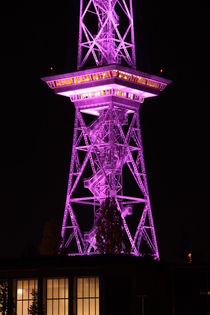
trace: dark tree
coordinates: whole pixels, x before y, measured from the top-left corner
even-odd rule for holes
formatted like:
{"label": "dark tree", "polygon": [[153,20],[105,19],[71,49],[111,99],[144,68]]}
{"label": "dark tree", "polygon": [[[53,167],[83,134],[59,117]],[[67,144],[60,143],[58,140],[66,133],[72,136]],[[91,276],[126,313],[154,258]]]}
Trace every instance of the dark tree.
{"label": "dark tree", "polygon": [[118,209],[116,203],[114,199],[107,198],[101,207],[96,224],[96,245],[97,249],[100,253],[109,254],[117,254],[125,252],[125,246],[123,241],[124,235],[123,221],[122,220],[121,214]]}
{"label": "dark tree", "polygon": [[46,223],[44,227],[43,234],[40,246],[40,254],[42,255],[51,256],[55,256],[59,254],[59,248],[61,240],[60,229],[59,224],[57,220],[53,218],[54,219],[51,219]]}
{"label": "dark tree", "polygon": [[8,282],[5,280],[1,280],[0,283],[0,312],[2,315],[6,315],[8,312]]}
{"label": "dark tree", "polygon": [[32,315],[38,315],[38,294],[37,290],[33,289],[31,293],[32,297],[32,303],[28,309],[29,314]]}

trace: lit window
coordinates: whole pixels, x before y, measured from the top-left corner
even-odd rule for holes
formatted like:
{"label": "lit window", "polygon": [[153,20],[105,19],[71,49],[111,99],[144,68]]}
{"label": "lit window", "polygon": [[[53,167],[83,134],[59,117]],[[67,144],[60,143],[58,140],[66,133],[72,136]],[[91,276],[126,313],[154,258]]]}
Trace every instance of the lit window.
{"label": "lit window", "polygon": [[97,277],[80,277],[82,278],[77,278],[77,286],[76,309],[77,311],[76,315],[99,315],[99,278]]}
{"label": "lit window", "polygon": [[29,313],[29,309],[31,306],[35,306],[34,303],[38,303],[37,299],[38,285],[38,280],[32,279],[27,279],[25,280],[17,280],[17,289],[16,293],[17,299],[17,303],[16,314],[19,315],[28,315]]}
{"label": "lit window", "polygon": [[146,79],[142,78],[143,77],[139,77],[138,82],[139,83],[145,85],[146,83]]}
{"label": "lit window", "polygon": [[47,315],[68,315],[68,279],[66,278],[60,278],[56,279],[47,279]]}
{"label": "lit window", "polygon": [[138,78],[137,76],[133,75],[133,81],[136,82],[137,82]]}
{"label": "lit window", "polygon": [[56,80],[56,85],[57,87],[60,86],[60,81],[58,80]]}
{"label": "lit window", "polygon": [[67,78],[66,80],[67,84],[71,84],[72,82],[71,78]]}

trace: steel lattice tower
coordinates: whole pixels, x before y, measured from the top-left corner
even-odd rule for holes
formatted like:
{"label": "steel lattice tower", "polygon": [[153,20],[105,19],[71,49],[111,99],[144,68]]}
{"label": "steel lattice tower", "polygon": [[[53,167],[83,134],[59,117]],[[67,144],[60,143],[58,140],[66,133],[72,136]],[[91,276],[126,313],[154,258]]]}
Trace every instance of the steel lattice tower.
{"label": "steel lattice tower", "polygon": [[[138,256],[143,256],[145,251],[155,259],[159,259],[159,255],[149,196],[143,152],[139,115],[139,109],[145,98],[157,96],[170,82],[169,80],[137,71],[136,64],[133,17],[132,0],[80,0],[79,38],[78,51],[78,72],[42,78],[56,93],[70,98],[75,107],[75,116],[73,142],[68,187],[62,229],[62,247],[66,249],[69,255],[84,255],[97,254],[96,241],[96,221],[100,210],[100,206],[107,196],[114,198],[121,214],[127,239],[132,249],[131,254]],[[83,70],[85,65],[90,65],[94,63],[97,66]],[[86,228],[84,216],[88,217]]]}

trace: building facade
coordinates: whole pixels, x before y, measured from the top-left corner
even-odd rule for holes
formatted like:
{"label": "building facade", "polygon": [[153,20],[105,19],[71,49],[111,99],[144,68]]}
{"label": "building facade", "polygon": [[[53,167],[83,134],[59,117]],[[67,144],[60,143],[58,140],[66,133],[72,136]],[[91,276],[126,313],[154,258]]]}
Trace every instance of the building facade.
{"label": "building facade", "polygon": [[[76,257],[44,257],[32,259],[1,261],[0,266],[0,278],[2,283],[7,285],[7,294],[8,308],[5,313],[1,311],[0,314],[14,314],[20,315],[33,314],[61,315],[109,315],[124,314],[143,315],[158,314],[187,315],[210,314],[210,266],[176,265],[168,265],[136,257],[107,255],[102,256]],[[0,308],[3,301],[0,297]]]}

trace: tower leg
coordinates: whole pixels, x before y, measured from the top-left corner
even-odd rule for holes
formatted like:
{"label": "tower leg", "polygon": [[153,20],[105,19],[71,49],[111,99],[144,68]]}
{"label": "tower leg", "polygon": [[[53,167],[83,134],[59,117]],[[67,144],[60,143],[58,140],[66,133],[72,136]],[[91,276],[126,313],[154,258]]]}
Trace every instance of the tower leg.
{"label": "tower leg", "polygon": [[76,147],[78,139],[78,129],[79,125],[78,120],[78,113],[77,110],[75,114],[74,131],[72,150],[72,154],[70,166],[69,178],[67,192],[66,203],[65,207],[62,227],[61,236],[61,242],[60,249],[69,250],[69,247],[73,240],[76,241],[76,249],[74,245],[74,252],[79,254],[83,254],[83,249],[84,245],[82,233],[81,232],[75,215],[72,207],[71,202],[72,188],[74,188],[75,182],[75,176],[78,180],[80,165],[78,159]]}

